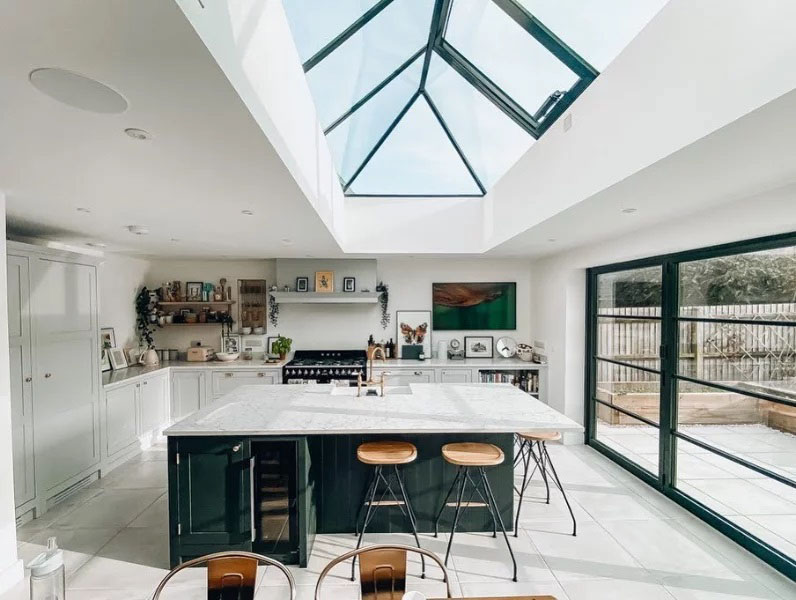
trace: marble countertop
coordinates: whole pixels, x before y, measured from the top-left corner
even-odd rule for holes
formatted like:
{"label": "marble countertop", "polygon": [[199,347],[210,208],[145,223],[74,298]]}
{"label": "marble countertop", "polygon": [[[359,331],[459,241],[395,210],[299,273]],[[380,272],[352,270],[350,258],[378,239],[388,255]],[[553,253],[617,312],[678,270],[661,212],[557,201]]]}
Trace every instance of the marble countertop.
{"label": "marble countertop", "polygon": [[161,371],[165,373],[167,369],[181,369],[248,370],[281,369],[287,361],[281,361],[273,363],[264,363],[262,359],[240,360],[226,362],[218,361],[200,362],[178,361],[166,361],[154,366],[137,365],[122,369],[102,372],[102,383],[105,388],[117,385]]}
{"label": "marble countertop", "polygon": [[433,433],[506,433],[525,430],[583,432],[583,426],[510,384],[431,384],[405,385],[412,392],[376,397],[366,396],[356,397],[356,388],[344,388],[352,392],[338,390],[333,394],[331,385],[241,386],[211,405],[174,424],[164,432],[166,436],[271,435]]}

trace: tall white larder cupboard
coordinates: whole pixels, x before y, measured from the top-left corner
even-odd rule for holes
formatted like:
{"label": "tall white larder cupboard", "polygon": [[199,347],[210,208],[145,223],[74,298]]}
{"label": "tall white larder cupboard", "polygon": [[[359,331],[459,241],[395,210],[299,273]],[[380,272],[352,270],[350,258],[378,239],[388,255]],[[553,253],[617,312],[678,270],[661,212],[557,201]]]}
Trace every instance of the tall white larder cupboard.
{"label": "tall white larder cupboard", "polygon": [[97,265],[92,257],[10,242],[8,249],[9,277],[9,324],[15,323],[14,335],[8,336],[13,355],[20,357],[12,362],[12,393],[14,444],[15,487],[18,515],[34,508],[40,513],[58,496],[97,470],[100,462],[100,435],[99,424],[100,390],[97,279]]}

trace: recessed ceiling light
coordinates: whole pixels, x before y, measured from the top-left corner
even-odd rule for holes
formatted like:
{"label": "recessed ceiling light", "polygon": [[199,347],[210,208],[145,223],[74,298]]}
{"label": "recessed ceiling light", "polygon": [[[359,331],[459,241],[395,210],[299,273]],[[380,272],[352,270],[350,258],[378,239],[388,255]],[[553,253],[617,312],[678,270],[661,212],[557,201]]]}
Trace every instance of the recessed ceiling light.
{"label": "recessed ceiling light", "polygon": [[176,238],[171,238],[170,242],[175,242],[175,243],[180,241],[180,239]]}
{"label": "recessed ceiling light", "polygon": [[253,211],[249,210],[243,210],[240,212],[244,215],[251,216],[254,214]]}
{"label": "recessed ceiling light", "polygon": [[128,231],[136,235],[145,235],[149,234],[149,228],[145,226],[133,225],[129,225],[131,226],[127,226]]}
{"label": "recessed ceiling light", "polygon": [[293,243],[292,240],[291,240],[287,238],[284,238],[280,240],[283,245],[290,245]]}
{"label": "recessed ceiling light", "polygon": [[152,137],[150,133],[144,130],[136,128],[126,128],[124,131],[125,134],[133,139],[143,141],[148,140]]}
{"label": "recessed ceiling light", "polygon": [[90,213],[91,211],[89,208],[85,207],[78,207],[75,209],[79,212],[84,213]]}
{"label": "recessed ceiling light", "polygon": [[548,242],[552,243],[557,241],[556,238],[548,238],[547,241]]}
{"label": "recessed ceiling light", "polygon": [[98,248],[104,248],[108,246],[104,243],[98,242],[87,242],[86,245],[91,247]]}
{"label": "recessed ceiling light", "polygon": [[637,212],[637,208],[631,207],[625,207],[627,208],[622,208],[621,211],[624,214],[632,214],[636,212]]}
{"label": "recessed ceiling light", "polygon": [[30,72],[29,77],[31,84],[44,94],[58,101],[73,107],[88,111],[100,113],[122,113],[128,108],[128,101],[117,92],[106,85],[88,77],[67,70],[56,68],[38,68]]}

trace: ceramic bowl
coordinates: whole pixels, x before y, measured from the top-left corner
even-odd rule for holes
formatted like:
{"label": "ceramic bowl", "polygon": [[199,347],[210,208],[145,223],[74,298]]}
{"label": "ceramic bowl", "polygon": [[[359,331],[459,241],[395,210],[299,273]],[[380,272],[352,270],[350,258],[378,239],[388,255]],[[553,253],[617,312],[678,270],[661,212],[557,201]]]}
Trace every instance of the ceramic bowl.
{"label": "ceramic bowl", "polygon": [[240,354],[236,352],[216,352],[216,357],[219,361],[226,362],[237,360]]}
{"label": "ceramic bowl", "polygon": [[252,328],[250,327],[242,327],[241,329],[241,333],[244,335],[250,335],[252,332]]}

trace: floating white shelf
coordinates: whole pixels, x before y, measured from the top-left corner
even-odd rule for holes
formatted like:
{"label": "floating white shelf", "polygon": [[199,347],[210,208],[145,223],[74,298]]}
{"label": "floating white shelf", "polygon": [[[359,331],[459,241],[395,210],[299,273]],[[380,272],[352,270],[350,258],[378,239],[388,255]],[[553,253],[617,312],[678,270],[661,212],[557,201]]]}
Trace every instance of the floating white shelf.
{"label": "floating white shelf", "polygon": [[379,292],[299,292],[268,292],[280,304],[294,303],[317,304],[373,304],[378,302]]}

